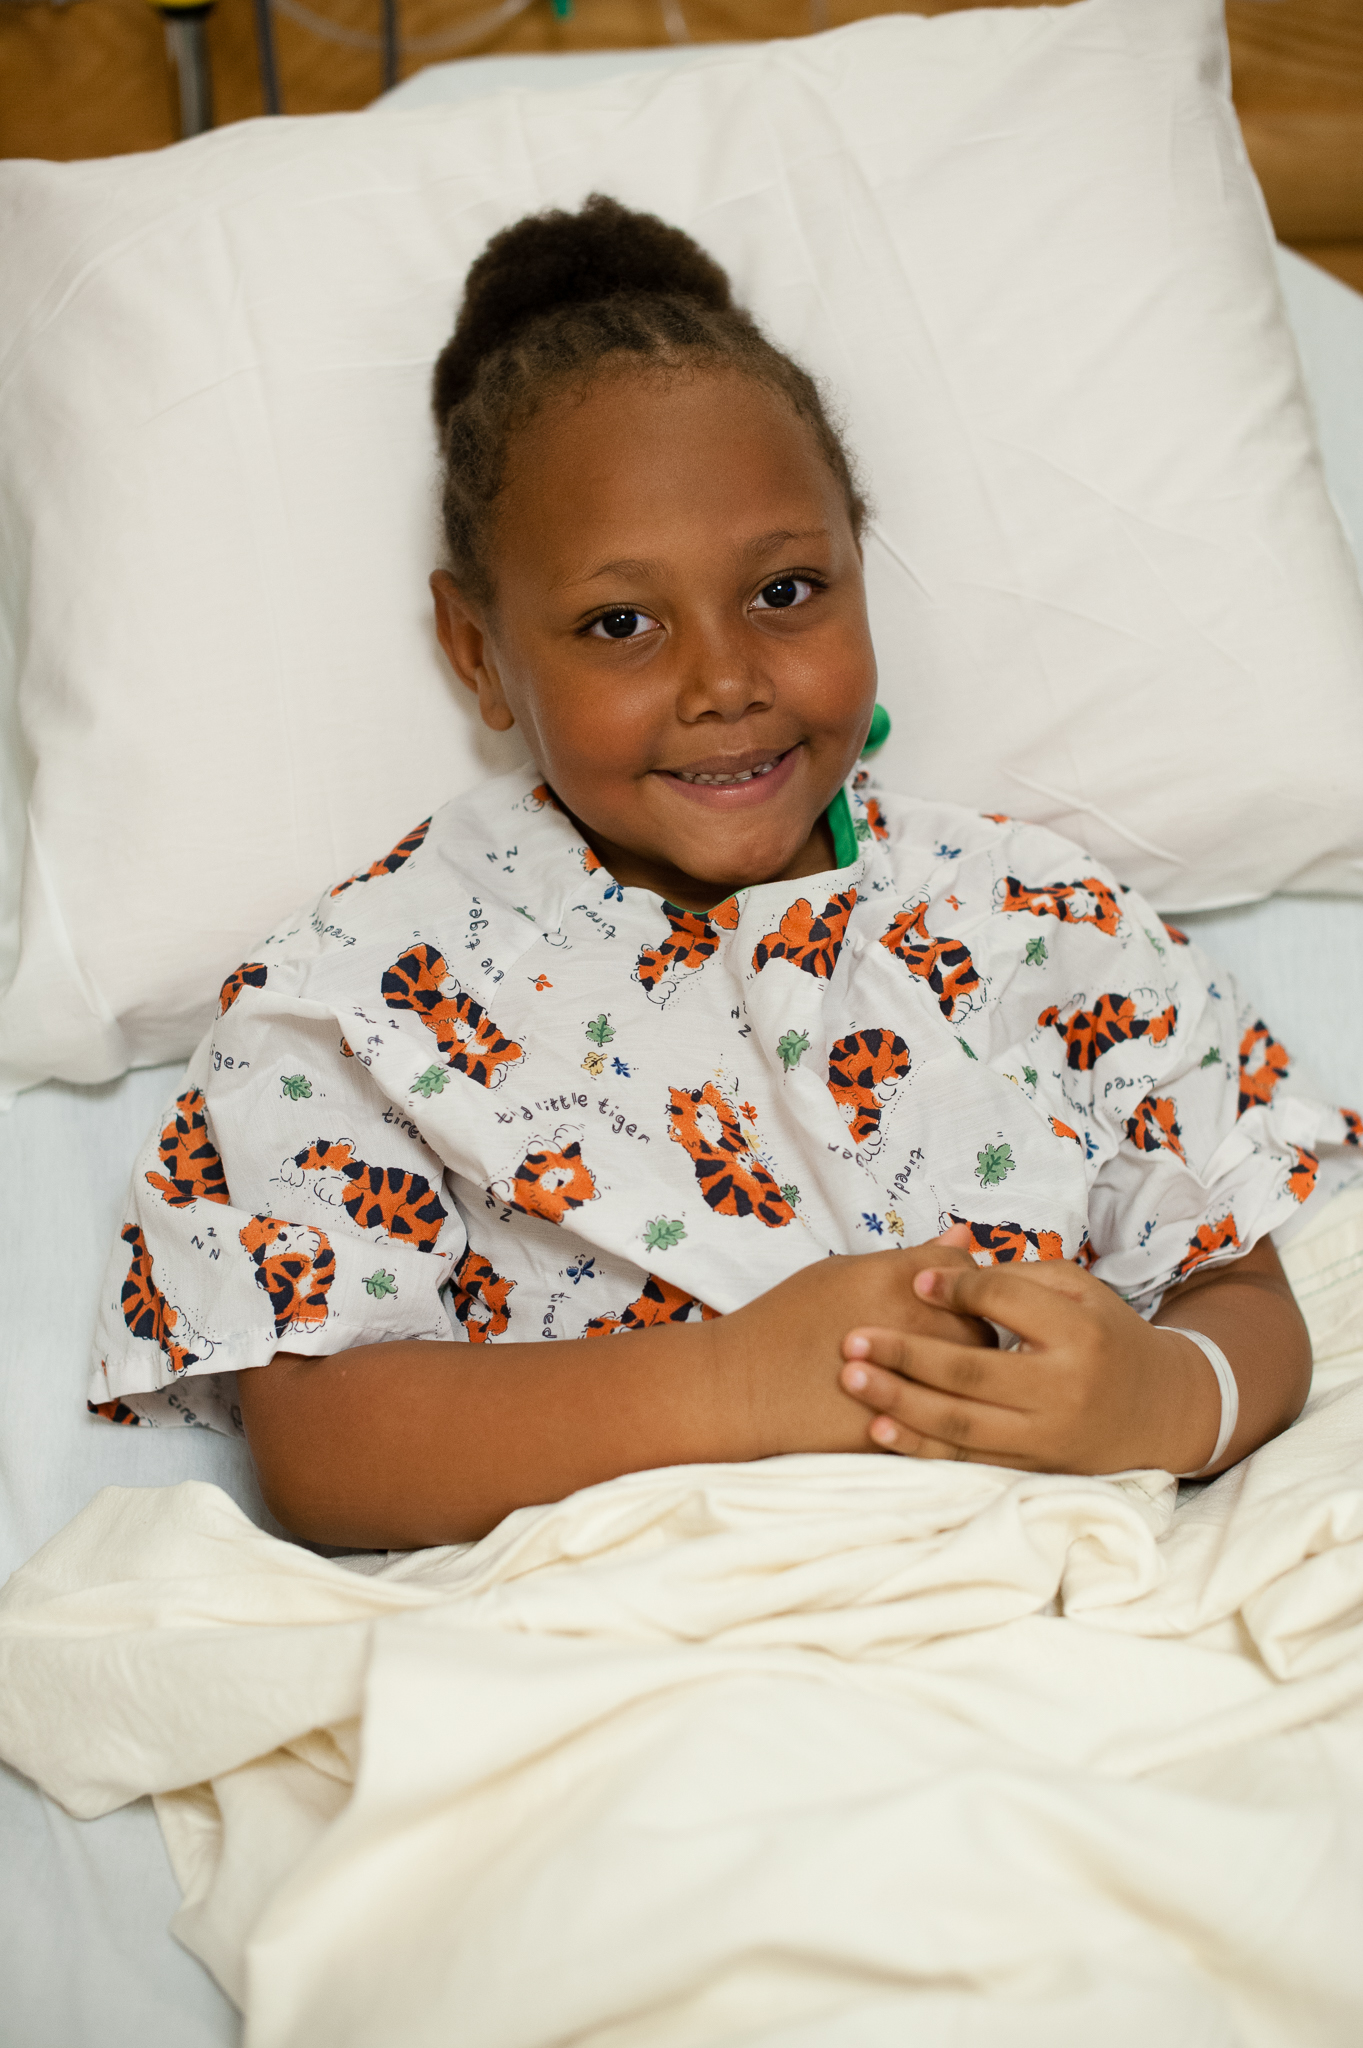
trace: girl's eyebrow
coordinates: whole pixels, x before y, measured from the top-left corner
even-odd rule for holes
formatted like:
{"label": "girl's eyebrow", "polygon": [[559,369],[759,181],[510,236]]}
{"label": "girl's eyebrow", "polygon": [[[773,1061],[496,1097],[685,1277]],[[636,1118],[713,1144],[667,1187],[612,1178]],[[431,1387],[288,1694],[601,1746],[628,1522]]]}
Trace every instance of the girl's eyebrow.
{"label": "girl's eyebrow", "polygon": [[[610,578],[653,575],[663,571],[666,565],[659,561],[639,558],[620,558],[605,563],[582,576],[571,576],[552,586],[556,589],[569,588]],[[758,558],[777,549],[797,542],[825,540],[830,536],[826,527],[805,530],[775,529],[741,545],[739,552],[748,557]]]}
{"label": "girl's eyebrow", "polygon": [[826,526],[803,530],[777,529],[760,536],[745,545],[742,551],[746,555],[757,557],[793,543],[816,540],[825,540],[830,536]]}
{"label": "girl's eyebrow", "polygon": [[659,561],[636,558],[620,558],[606,563],[582,576],[570,576],[551,587],[557,589],[568,588],[601,580],[608,577],[646,576],[660,572],[666,566]]}

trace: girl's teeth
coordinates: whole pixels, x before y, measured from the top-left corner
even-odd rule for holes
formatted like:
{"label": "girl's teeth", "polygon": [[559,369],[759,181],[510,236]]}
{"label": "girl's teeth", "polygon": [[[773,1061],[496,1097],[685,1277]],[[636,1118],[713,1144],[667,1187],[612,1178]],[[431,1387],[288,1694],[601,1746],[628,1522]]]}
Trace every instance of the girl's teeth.
{"label": "girl's teeth", "polygon": [[675,771],[679,778],[689,783],[716,786],[743,783],[771,772],[776,762],[766,762],[749,771],[730,775],[688,774],[683,771]]}

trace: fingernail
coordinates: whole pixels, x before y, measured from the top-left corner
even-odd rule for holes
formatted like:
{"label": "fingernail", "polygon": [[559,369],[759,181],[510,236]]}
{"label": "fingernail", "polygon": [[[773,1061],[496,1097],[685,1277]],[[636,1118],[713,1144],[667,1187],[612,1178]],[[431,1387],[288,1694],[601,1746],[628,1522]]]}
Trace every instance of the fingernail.
{"label": "fingernail", "polygon": [[868,1376],[862,1368],[850,1365],[843,1373],[842,1378],[844,1386],[850,1391],[857,1392],[864,1390],[868,1383]]}
{"label": "fingernail", "polygon": [[875,1440],[886,1445],[893,1443],[897,1439],[898,1432],[895,1424],[886,1417],[877,1417],[871,1426],[870,1433]]}
{"label": "fingernail", "polygon": [[870,1350],[870,1340],[862,1335],[853,1334],[848,1336],[844,1341],[843,1349],[845,1358],[865,1358],[869,1356]]}

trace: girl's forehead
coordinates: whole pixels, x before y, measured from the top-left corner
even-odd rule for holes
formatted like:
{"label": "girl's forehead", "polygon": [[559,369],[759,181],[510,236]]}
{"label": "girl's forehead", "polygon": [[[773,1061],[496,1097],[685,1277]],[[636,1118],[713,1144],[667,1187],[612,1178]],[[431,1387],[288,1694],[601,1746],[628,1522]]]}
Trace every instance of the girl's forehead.
{"label": "girl's forehead", "polygon": [[738,512],[746,503],[811,507],[842,498],[813,431],[780,393],[728,366],[659,369],[604,368],[590,383],[553,399],[519,434],[500,509],[503,539],[518,529],[557,530],[578,522],[648,521],[664,514]]}

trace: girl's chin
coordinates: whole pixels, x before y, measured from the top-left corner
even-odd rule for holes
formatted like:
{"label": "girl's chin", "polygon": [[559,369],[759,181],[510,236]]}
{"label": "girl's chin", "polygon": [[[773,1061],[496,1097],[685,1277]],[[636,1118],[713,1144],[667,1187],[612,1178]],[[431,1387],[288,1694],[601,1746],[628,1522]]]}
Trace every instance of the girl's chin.
{"label": "girl's chin", "polygon": [[811,834],[807,829],[793,845],[790,835],[772,835],[769,844],[735,846],[730,854],[713,843],[676,848],[675,867],[693,886],[691,893],[698,898],[708,892],[711,903],[739,890],[824,872],[836,865],[834,855],[816,842],[811,845]]}

